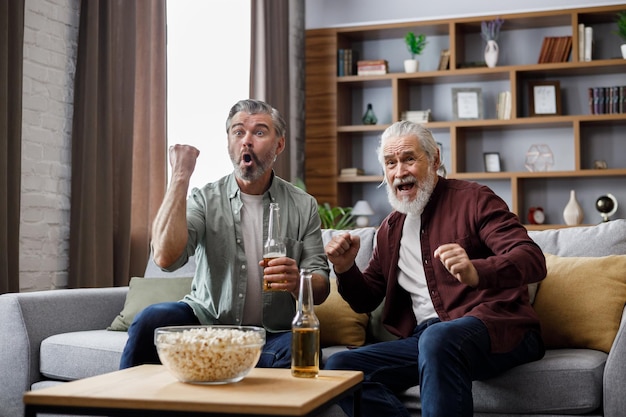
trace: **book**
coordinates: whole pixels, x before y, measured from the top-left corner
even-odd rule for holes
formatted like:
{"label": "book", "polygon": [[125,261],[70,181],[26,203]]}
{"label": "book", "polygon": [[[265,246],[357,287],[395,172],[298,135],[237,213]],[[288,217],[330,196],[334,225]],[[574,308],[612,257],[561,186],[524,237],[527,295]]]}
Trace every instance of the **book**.
{"label": "book", "polygon": [[388,62],[385,60],[362,60],[357,62],[357,75],[382,75],[388,73]]}
{"label": "book", "polygon": [[357,75],[361,76],[368,75],[382,75],[387,74],[387,70],[385,69],[358,69],[357,71]]}
{"label": "book", "polygon": [[580,62],[584,61],[584,57],[585,37],[585,28],[584,24],[580,23],[578,26],[578,61]]}
{"label": "book", "polygon": [[366,66],[378,65],[382,65],[386,66],[388,65],[388,61],[381,59],[379,60],[359,60],[357,63],[357,67]]}
{"label": "book", "polygon": [[340,171],[340,175],[343,176],[354,176],[363,175],[364,171],[363,170],[359,168],[352,167],[350,168],[342,168]]}
{"label": "book", "polygon": [[560,57],[558,62],[567,62],[569,59],[570,54],[572,49],[572,45],[573,41],[572,36],[565,36],[562,45]]}
{"label": "book", "polygon": [[591,61],[592,59],[592,54],[593,32],[593,28],[591,27],[585,27],[584,51],[584,61]]}
{"label": "book", "polygon": [[344,59],[345,49],[340,49],[338,50],[337,63],[337,76],[342,76],[346,75],[344,71]]}
{"label": "book", "polygon": [[432,121],[431,108],[426,110],[410,111],[406,111],[402,112],[402,119],[416,123],[423,123],[427,122]]}

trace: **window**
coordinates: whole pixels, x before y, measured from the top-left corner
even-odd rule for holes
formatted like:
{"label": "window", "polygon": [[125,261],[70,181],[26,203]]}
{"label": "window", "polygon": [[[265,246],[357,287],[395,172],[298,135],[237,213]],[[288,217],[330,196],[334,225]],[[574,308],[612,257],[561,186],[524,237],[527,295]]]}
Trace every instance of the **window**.
{"label": "window", "polygon": [[[236,101],[249,97],[250,48],[250,0],[221,0],[217,1],[188,0],[167,2],[167,64],[168,78],[167,83],[168,145],[177,143],[193,145],[201,151],[191,181],[190,190],[216,180],[232,171],[232,165],[228,156],[225,125],[228,110]],[[168,179],[170,174],[169,157],[168,159]]]}

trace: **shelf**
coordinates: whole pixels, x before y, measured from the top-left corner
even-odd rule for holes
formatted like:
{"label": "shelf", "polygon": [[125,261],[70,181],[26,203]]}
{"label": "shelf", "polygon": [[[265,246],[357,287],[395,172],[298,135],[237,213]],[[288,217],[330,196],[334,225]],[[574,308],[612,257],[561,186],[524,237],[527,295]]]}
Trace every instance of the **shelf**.
{"label": "shelf", "polygon": [[[626,202],[626,113],[606,114],[589,114],[588,88],[626,85],[626,60],[613,58],[619,54],[619,38],[611,33],[617,12],[626,10],[626,4],[606,6],[448,19],[307,30],[305,41],[306,114],[305,125],[305,180],[308,191],[322,203],[349,207],[364,197],[386,199],[378,187],[383,179],[382,175],[338,176],[342,168],[359,166],[369,173],[381,172],[375,152],[378,137],[407,110],[431,109],[434,120],[423,124],[441,141],[448,177],[485,183],[506,200],[512,210],[525,220],[529,206],[542,206],[552,220],[559,218],[570,187],[579,189],[588,214],[593,217],[593,204],[599,193],[613,192],[621,203],[617,216],[624,217]],[[560,81],[562,115],[529,117],[529,84],[536,81]],[[462,64],[480,61],[484,47],[480,34],[481,21],[503,17],[501,55],[510,61],[499,62],[495,68],[479,66],[461,68]],[[337,76],[337,49],[355,49],[361,59],[387,59],[391,73],[371,76]],[[479,120],[453,120],[452,88],[481,88],[484,118]],[[426,34],[435,47],[420,57],[420,72],[401,73],[402,60],[407,58],[403,38],[407,31]],[[543,37],[571,35],[573,39],[571,54],[567,62],[537,63]],[[549,144],[557,159],[554,171],[538,172],[523,171],[524,156],[530,145]],[[578,61],[578,23],[594,26],[594,53],[592,61]],[[511,91],[512,117],[506,120],[495,119],[495,104],[498,93],[505,90]],[[503,158],[503,172],[491,173],[481,172],[484,152],[499,152]],[[367,103],[373,103],[380,125],[361,125],[360,121]],[[443,47],[450,51],[449,70],[436,70],[440,51]],[[604,160],[611,169],[589,169],[598,160]],[[516,48],[519,42],[525,46],[512,54],[502,54],[503,47]],[[558,224],[527,226],[540,229],[564,227]]]}

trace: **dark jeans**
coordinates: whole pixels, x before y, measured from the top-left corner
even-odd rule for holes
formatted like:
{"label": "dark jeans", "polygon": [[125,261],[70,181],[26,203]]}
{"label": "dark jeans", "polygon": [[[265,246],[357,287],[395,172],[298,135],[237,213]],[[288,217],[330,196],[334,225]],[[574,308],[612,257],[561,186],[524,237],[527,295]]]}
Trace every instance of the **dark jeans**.
{"label": "dark jeans", "polygon": [[[120,360],[120,369],[126,368],[142,364],[160,364],[154,341],[154,332],[157,327],[187,325],[200,325],[199,321],[188,304],[181,302],[166,302],[152,305],[144,309],[136,316],[128,330],[128,339]],[[266,332],[266,342],[263,348],[257,367],[264,368],[289,368],[291,364],[291,331],[277,333]]]}
{"label": "dark jeans", "polygon": [[[409,412],[395,394],[420,384],[421,413],[423,417],[442,416],[440,417],[473,416],[472,381],[486,379],[497,375],[515,366],[541,358],[545,351],[539,333],[529,331],[523,340],[512,352],[495,354],[490,352],[490,338],[486,327],[478,318],[466,317],[445,322],[434,319],[417,326],[412,336],[395,341],[377,343],[351,350],[336,353],[328,358],[325,369],[358,370],[364,371],[362,416],[409,416]],[[340,405],[348,415],[352,416],[352,398],[346,398]]]}

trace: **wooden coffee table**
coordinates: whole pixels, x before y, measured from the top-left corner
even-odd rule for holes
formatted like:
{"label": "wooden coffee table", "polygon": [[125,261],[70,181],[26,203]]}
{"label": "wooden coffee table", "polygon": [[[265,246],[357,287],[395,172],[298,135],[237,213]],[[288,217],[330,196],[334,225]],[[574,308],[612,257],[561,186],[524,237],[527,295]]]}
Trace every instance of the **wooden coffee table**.
{"label": "wooden coffee table", "polygon": [[253,416],[313,416],[324,410],[343,397],[354,394],[355,415],[360,415],[361,385],[363,373],[355,371],[320,371],[318,378],[310,379],[292,377],[289,369],[267,369],[255,368],[239,383],[220,385],[194,385],[180,382],[161,365],[144,365],[24,393],[25,417],[34,417],[39,413],[114,416]]}

